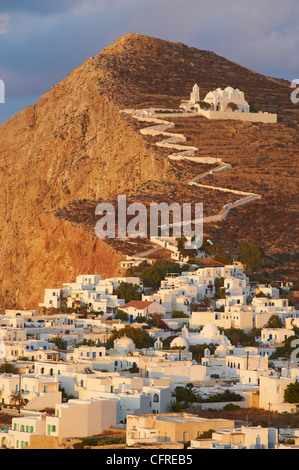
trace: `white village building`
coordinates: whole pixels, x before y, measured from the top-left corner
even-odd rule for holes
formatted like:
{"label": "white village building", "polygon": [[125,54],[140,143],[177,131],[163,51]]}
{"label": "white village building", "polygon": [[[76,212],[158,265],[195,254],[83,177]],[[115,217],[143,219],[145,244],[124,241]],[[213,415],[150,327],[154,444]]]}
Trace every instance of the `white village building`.
{"label": "white village building", "polygon": [[165,315],[166,309],[160,302],[156,302],[153,300],[143,300],[139,301],[135,300],[132,300],[122,305],[120,309],[128,314],[129,318],[129,322],[132,323],[135,319],[139,317],[143,317],[147,318],[149,315],[153,315],[157,314],[161,315]]}
{"label": "white village building", "polygon": [[286,328],[262,328],[261,333],[260,342],[264,344],[269,345],[281,344],[285,341],[290,337],[294,336],[294,331]]}
{"label": "white village building", "polygon": [[297,403],[286,403],[284,400],[284,392],[288,385],[296,381],[294,378],[270,376],[264,376],[260,377],[259,400],[259,407],[266,410],[272,411],[276,411],[280,413],[287,412],[293,413],[297,411]]}
{"label": "white village building", "polygon": [[51,436],[56,437],[59,444],[65,438],[74,438],[90,436],[99,434],[110,427],[116,425],[116,401],[113,400],[97,398],[88,400],[72,399],[65,403],[56,405],[55,416],[48,416],[42,415],[35,417],[28,417],[28,416],[13,418],[12,423],[12,428],[8,434],[8,448],[21,449],[30,446],[30,438],[35,435],[42,436]]}
{"label": "white village building", "polygon": [[208,439],[201,439],[191,440],[189,449],[274,449],[278,442],[278,430],[275,428],[266,428],[259,426],[241,426],[240,428],[228,429],[223,429],[212,432],[212,437]]}
{"label": "white village building", "polygon": [[141,288],[140,278],[114,278],[102,280],[100,275],[78,275],[75,283],[64,283],[60,289],[45,289],[44,302],[39,304],[40,307],[51,308],[60,308],[63,306],[69,308],[76,308],[84,305],[87,306],[89,311],[101,312],[107,315],[115,314],[118,308],[125,304],[124,300],[117,297],[113,292],[119,285],[121,281],[126,282],[132,282]]}

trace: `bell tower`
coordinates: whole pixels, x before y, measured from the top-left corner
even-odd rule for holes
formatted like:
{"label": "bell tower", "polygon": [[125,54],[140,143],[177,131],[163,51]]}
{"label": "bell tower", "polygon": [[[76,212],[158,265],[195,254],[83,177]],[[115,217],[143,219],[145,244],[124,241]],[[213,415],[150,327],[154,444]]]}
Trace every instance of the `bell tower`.
{"label": "bell tower", "polygon": [[196,83],[193,87],[192,91],[190,95],[190,104],[196,104],[200,99],[199,87]]}

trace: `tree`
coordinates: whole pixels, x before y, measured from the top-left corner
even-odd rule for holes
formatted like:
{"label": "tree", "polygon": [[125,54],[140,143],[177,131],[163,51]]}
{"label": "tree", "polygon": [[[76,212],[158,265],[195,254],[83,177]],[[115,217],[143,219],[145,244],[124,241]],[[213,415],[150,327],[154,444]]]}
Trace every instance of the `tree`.
{"label": "tree", "polygon": [[142,277],[143,270],[146,269],[144,268],[149,266],[149,265],[147,261],[143,261],[137,266],[133,266],[131,267],[126,270],[126,276],[129,277],[134,277],[134,276],[138,277]]}
{"label": "tree", "polygon": [[19,403],[19,393],[17,392],[11,392],[10,399],[10,404],[15,404]]}
{"label": "tree", "polygon": [[232,257],[230,253],[222,246],[219,244],[210,244],[205,238],[202,245],[202,249],[217,261],[222,264],[230,264],[232,261]]}
{"label": "tree", "polygon": [[226,298],[226,289],[223,287],[219,289],[218,292],[215,293],[214,297],[217,299],[222,299]]}
{"label": "tree", "polygon": [[161,279],[159,272],[153,267],[147,267],[143,272],[143,281],[144,287],[159,287]]}
{"label": "tree", "polygon": [[175,397],[176,401],[181,404],[183,401],[184,403],[183,409],[184,408],[188,408],[192,403],[196,402],[197,398],[197,396],[192,389],[191,389],[187,387],[177,386],[172,394],[173,397]]}
{"label": "tree", "polygon": [[175,400],[171,400],[167,408],[168,412],[180,412],[184,409],[183,408],[179,402]]}
{"label": "tree", "polygon": [[299,384],[297,381],[294,383],[292,383],[287,386],[284,392],[284,401],[288,403],[299,403]]}
{"label": "tree", "polygon": [[271,315],[268,321],[264,326],[264,328],[282,328],[284,327],[283,323],[281,319],[278,315],[272,314],[274,315]]}
{"label": "tree", "polygon": [[52,338],[48,341],[51,343],[54,343],[58,349],[63,350],[67,349],[67,342],[62,339],[61,337],[57,336]]}
{"label": "tree", "polygon": [[140,349],[152,347],[154,344],[154,339],[149,335],[147,331],[140,328],[134,328],[129,325],[125,325],[122,329],[118,330],[114,330],[112,334],[108,339],[106,345],[107,349],[113,348],[113,346],[115,339],[119,338],[125,335],[129,338],[131,338],[135,344],[136,348]]}
{"label": "tree", "polygon": [[165,260],[157,260],[150,266],[146,266],[143,270],[142,275],[143,283],[145,287],[153,287],[155,288],[160,286],[160,282],[165,279],[166,275],[172,273],[176,273],[180,274],[184,270],[186,269],[186,265],[182,266],[177,263]]}
{"label": "tree", "polygon": [[261,111],[261,105],[257,103],[253,103],[255,104],[251,104],[250,107],[250,112],[255,113],[257,113]]}
{"label": "tree", "polygon": [[219,277],[221,278],[216,278],[214,282],[215,287],[215,291],[214,298],[218,299],[223,298],[225,298],[226,289],[224,287],[224,277]]}
{"label": "tree", "polygon": [[275,351],[271,354],[270,359],[275,359],[283,357],[286,358],[290,358],[292,353],[294,349],[291,345],[293,340],[298,339],[298,336],[289,336],[283,343],[283,346],[276,347]]}
{"label": "tree", "polygon": [[185,244],[187,241],[186,237],[184,236],[183,236],[179,238],[176,238],[176,243],[178,250],[184,259],[187,256],[191,258],[195,256],[197,254],[197,250],[195,249],[189,249],[185,248]]}
{"label": "tree", "polygon": [[128,321],[129,319],[129,318],[128,314],[124,311],[120,309],[118,309],[117,313],[115,315],[115,319],[120,319],[122,321]]}
{"label": "tree", "polygon": [[230,109],[231,111],[235,111],[239,109],[237,105],[235,103],[231,102],[227,104],[227,108],[228,110]]}
{"label": "tree", "polygon": [[211,108],[211,104],[202,100],[199,101],[200,107],[202,109],[207,110]]}
{"label": "tree", "polygon": [[205,349],[209,349],[211,355],[214,354],[216,347],[216,345],[212,344],[207,345],[209,344],[203,343],[205,344],[191,345],[189,347],[189,352],[193,353],[192,354],[192,359],[197,361],[199,364],[204,355],[204,353]]}
{"label": "tree", "polygon": [[225,329],[224,332],[225,336],[230,340],[233,345],[237,345],[240,344],[243,346],[253,346],[257,345],[256,341],[255,340],[255,336],[258,336],[257,332],[260,332],[260,330],[254,329],[247,333],[244,332],[244,330],[237,328],[232,328],[230,329]]}
{"label": "tree", "polygon": [[132,300],[141,300],[142,296],[142,294],[139,290],[139,286],[131,283],[125,282],[121,282],[118,287],[115,291],[115,293],[118,297],[119,298],[124,299],[126,303]]}
{"label": "tree", "polygon": [[239,253],[242,259],[243,264],[245,265],[247,269],[252,270],[257,270],[261,267],[263,258],[265,254],[264,249],[259,246],[250,244],[244,241],[242,241],[239,245]]}
{"label": "tree", "polygon": [[216,278],[214,282],[216,291],[219,289],[224,287],[224,277],[218,277],[220,278]]}
{"label": "tree", "polygon": [[81,343],[80,342],[80,346],[96,346],[96,342],[94,340],[88,339],[90,340],[83,339]]}
{"label": "tree", "polygon": [[10,373],[14,374],[17,373],[16,369],[13,364],[7,363],[2,363],[0,367],[0,373]]}
{"label": "tree", "polygon": [[170,344],[174,339],[179,337],[179,336],[174,334],[174,335],[169,336],[163,340],[163,349],[165,350],[169,350],[170,348]]}
{"label": "tree", "polygon": [[147,319],[145,316],[137,316],[133,321],[133,323],[146,323]]}

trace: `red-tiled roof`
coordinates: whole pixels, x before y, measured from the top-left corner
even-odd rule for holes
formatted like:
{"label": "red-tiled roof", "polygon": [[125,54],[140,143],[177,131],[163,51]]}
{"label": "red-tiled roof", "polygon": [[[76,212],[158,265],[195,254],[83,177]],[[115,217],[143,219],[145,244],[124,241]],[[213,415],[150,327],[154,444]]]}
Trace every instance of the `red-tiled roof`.
{"label": "red-tiled roof", "polygon": [[137,301],[133,300],[131,301],[130,301],[124,305],[119,308],[122,309],[130,307],[133,307],[137,309],[143,309],[147,307],[153,303],[155,302],[151,301]]}

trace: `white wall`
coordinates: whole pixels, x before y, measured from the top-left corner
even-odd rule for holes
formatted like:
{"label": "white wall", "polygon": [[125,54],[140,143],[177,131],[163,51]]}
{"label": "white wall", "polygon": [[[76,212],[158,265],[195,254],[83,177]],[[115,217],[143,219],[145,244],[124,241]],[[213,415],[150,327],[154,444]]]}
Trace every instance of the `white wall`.
{"label": "white wall", "polygon": [[[116,402],[112,400],[97,399],[93,400],[78,400],[74,399],[65,404],[58,405],[55,413],[59,415],[54,417],[50,416],[46,417],[46,431],[47,435],[53,435],[58,437],[60,442],[64,438],[87,437],[101,433],[106,429],[116,424]],[[56,426],[56,429],[52,431],[48,426]]]}
{"label": "white wall", "polygon": [[277,114],[259,113],[249,113],[238,111],[231,112],[229,111],[206,111],[200,110],[198,114],[202,115],[209,119],[229,119],[245,121],[252,122],[275,123],[277,122]]}

